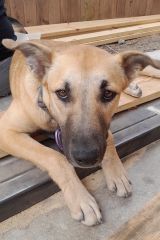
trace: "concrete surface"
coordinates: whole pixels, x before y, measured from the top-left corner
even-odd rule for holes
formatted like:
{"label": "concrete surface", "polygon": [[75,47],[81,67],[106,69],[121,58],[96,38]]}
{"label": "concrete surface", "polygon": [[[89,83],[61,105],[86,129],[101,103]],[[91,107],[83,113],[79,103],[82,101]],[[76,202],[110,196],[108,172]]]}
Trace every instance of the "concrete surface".
{"label": "concrete surface", "polygon": [[111,235],[117,231],[120,226],[130,219],[142,209],[147,202],[151,200],[154,196],[160,192],[160,140],[140,150],[128,157],[125,166],[128,170],[129,176],[133,184],[133,189],[134,189],[132,197],[125,199],[118,198],[107,190],[104,178],[101,170],[91,175],[84,180],[84,182],[88,188],[96,198],[101,208],[103,215],[103,222],[101,225],[93,227],[87,227],[71,219],[69,212],[65,205],[62,194],[58,193],[42,202],[37,204],[31,208],[5,221],[0,224],[0,239],[5,240],[30,240],[34,239],[43,240],[101,240],[107,240]]}

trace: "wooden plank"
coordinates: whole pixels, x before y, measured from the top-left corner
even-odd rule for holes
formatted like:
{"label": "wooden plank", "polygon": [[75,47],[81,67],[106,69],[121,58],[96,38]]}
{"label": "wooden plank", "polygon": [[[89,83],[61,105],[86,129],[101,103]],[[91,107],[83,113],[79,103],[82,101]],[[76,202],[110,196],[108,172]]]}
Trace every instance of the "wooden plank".
{"label": "wooden plank", "polygon": [[160,6],[160,1],[159,0],[156,0],[152,1],[152,6],[151,10],[152,14],[157,14],[159,12]]}
{"label": "wooden plank", "polygon": [[[39,14],[41,9],[43,13],[43,6],[44,8],[44,13],[46,10],[45,22],[52,23],[69,22],[74,21],[78,21],[81,19],[82,21],[86,20],[114,18],[121,17],[134,16],[152,14],[159,14],[159,0],[144,0],[139,3],[139,0],[80,0],[46,0],[44,5],[44,1],[38,0],[33,0],[33,1],[37,7],[38,15],[35,11],[36,18],[36,22],[33,14],[33,19],[30,18],[33,6],[31,2],[31,6],[29,10],[28,6],[21,11],[21,4],[25,5],[31,0],[6,0],[7,12],[12,14],[9,16],[15,17],[19,20],[23,20],[24,25],[27,25],[27,22],[24,20],[30,19],[31,25],[39,25],[44,23],[44,17]],[[61,15],[62,16],[57,18],[56,16],[57,3],[60,7],[59,12],[57,12],[57,16]],[[69,15],[70,9],[75,8],[75,13]],[[48,8],[48,3],[52,1],[52,8]],[[54,11],[55,18],[51,16]],[[81,2],[78,8],[77,2]],[[55,20],[55,22],[52,21]],[[51,22],[50,21],[51,18]]]}
{"label": "wooden plank", "polygon": [[111,3],[114,1],[106,0],[101,0],[100,3],[100,19],[105,19],[107,15],[107,18],[112,18],[112,8],[114,4]]}
{"label": "wooden plank", "polygon": [[[140,0],[136,0],[132,1],[126,1],[125,8],[125,13],[127,17],[130,17],[139,15],[138,7],[139,4],[140,6],[139,1]],[[138,1],[138,5],[137,4]]]}
{"label": "wooden plank", "polygon": [[[21,174],[14,178],[0,184],[0,213],[1,211],[0,217],[0,221],[2,221],[8,217],[22,210],[23,210],[32,205],[59,191],[55,183],[51,182],[49,176],[45,173],[36,168],[34,168],[25,173]],[[116,146],[119,153],[121,157],[129,153],[134,149],[140,148],[143,144],[150,143],[150,141],[157,140],[160,136],[160,116],[158,114],[152,118],[147,119],[134,126],[128,128],[127,130],[125,129],[120,132],[116,133],[118,137],[116,137]],[[97,170],[97,168],[91,169],[78,169],[78,175],[82,178],[88,175]],[[55,147],[53,140],[51,140],[51,146]],[[126,143],[123,145],[122,139]]]}
{"label": "wooden plank", "polygon": [[[135,26],[128,27],[116,29],[109,30],[91,33],[88,33],[79,35],[64,37],[55,40],[59,40],[65,42],[71,42],[79,44],[84,44],[97,41],[96,42],[104,40],[104,43],[106,40],[106,42],[110,40],[110,39],[117,38],[121,39],[125,37],[126,35],[128,36],[134,34],[139,36],[145,32],[146,33],[148,32],[149,35],[155,31],[158,33],[160,32],[160,22],[156,22],[158,23],[153,23]],[[132,36],[131,37],[132,39]]]}
{"label": "wooden plank", "polygon": [[37,5],[37,1],[35,0],[26,0],[28,1],[24,1],[25,17],[25,26],[36,25],[38,17],[37,14],[38,16]]}
{"label": "wooden plank", "polygon": [[69,9],[68,0],[60,0],[60,18],[62,23],[65,22],[69,22],[68,17],[69,10],[68,12]]}
{"label": "wooden plank", "polygon": [[146,11],[145,15],[151,15],[152,14],[152,10],[153,0],[147,0]]}
{"label": "wooden plank", "polygon": [[158,22],[160,21],[160,15],[154,15],[152,16],[145,16],[129,18],[122,18],[112,19],[102,20],[92,21],[76,22],[68,23],[56,24],[44,25],[38,26],[26,27],[26,31],[29,33],[33,33],[40,32],[42,36],[42,38],[53,38],[57,36],[73,35],[79,33],[77,34],[88,32],[100,31],[109,29],[113,29],[123,27],[138,25],[147,24],[151,23]]}
{"label": "wooden plank", "polygon": [[109,240],[130,240],[128,239],[137,240],[141,240],[139,239],[148,240],[159,240],[160,238],[160,211],[160,194],[156,195],[149,203],[148,202],[141,212],[139,213],[132,219],[125,224],[124,225],[115,235],[109,238]]}
{"label": "wooden plank", "polygon": [[69,21],[71,22],[80,21],[81,19],[81,0],[75,0],[77,1],[73,0],[68,0],[68,3],[70,7],[69,8]]}
{"label": "wooden plank", "polygon": [[126,1],[128,0],[120,0],[122,1],[117,1],[116,12],[116,17],[122,17],[126,16],[125,13],[125,7],[124,6],[126,5]]}
{"label": "wooden plank", "polygon": [[99,4],[100,0],[81,0],[81,19],[84,21],[92,20],[97,19],[99,19]]}
{"label": "wooden plank", "polygon": [[49,5],[47,10],[46,8],[47,12],[45,13],[46,19],[47,19],[49,15],[49,19],[48,22],[51,23],[59,23],[61,18],[60,5],[60,1],[58,0],[47,0],[49,1]]}
{"label": "wooden plank", "polygon": [[0,184],[5,181],[5,182],[8,181],[14,177],[15,177],[28,171],[34,168],[35,166],[30,162],[26,161],[24,165],[24,161],[16,159],[17,158],[12,157],[8,157],[4,159],[3,158],[3,162],[1,159],[0,164],[1,171],[0,180]]}
{"label": "wooden plank", "polygon": [[[138,33],[131,34],[127,34],[125,35],[124,33],[123,38],[125,40],[134,39],[136,38],[148,36],[155,34],[159,34],[160,31],[159,30],[157,31],[158,30],[152,31],[153,30],[149,31],[146,31],[148,32],[141,30],[143,31],[141,31]],[[91,42],[86,42],[85,44],[91,45],[98,46],[106,44],[118,42],[118,40],[122,39],[120,36],[116,36],[118,37],[109,38],[109,39],[98,40]]]}
{"label": "wooden plank", "polygon": [[160,115],[156,115],[154,116],[136,124],[117,132],[114,135],[114,140],[116,144],[117,151],[119,155],[119,156],[123,157],[130,154],[139,149],[149,144],[154,141],[158,140],[160,137]]}
{"label": "wooden plank", "polygon": [[50,14],[52,17],[52,13],[54,16],[54,9],[50,3],[54,2],[50,0],[46,0],[44,5],[44,0],[38,0],[38,4],[36,5],[37,13],[37,20],[41,22],[41,24],[47,24],[55,22],[50,18]]}
{"label": "wooden plank", "polygon": [[24,7],[24,0],[10,0],[10,13],[12,17],[17,19],[23,24],[25,24]]}
{"label": "wooden plank", "polygon": [[[1,195],[0,204],[1,204],[12,196],[15,190],[15,186],[17,186],[17,194],[19,194],[25,190],[26,188],[26,184],[27,186],[29,182],[30,187],[31,187],[38,184],[42,183],[49,179],[48,175],[40,170],[41,169],[34,168],[29,171],[30,172],[23,173],[23,174],[16,178],[16,177],[9,181],[4,182],[0,184],[0,191]],[[20,183],[22,184],[19,184]]]}
{"label": "wooden plank", "polygon": [[7,13],[7,16],[11,16],[11,9],[10,4],[10,0],[5,0],[5,2],[4,2]]}
{"label": "wooden plank", "polygon": [[144,104],[136,108],[132,108],[132,110],[125,111],[115,114],[111,123],[111,127],[112,133],[116,133],[122,130],[138,123],[152,117],[156,115],[156,113],[155,113],[148,108],[149,107],[151,106],[155,108],[160,110],[160,103],[159,99],[152,101]]}
{"label": "wooden plank", "polygon": [[139,105],[157,98],[160,98],[160,80],[158,79],[154,79],[149,77],[143,78],[145,77],[139,77],[137,80],[139,86],[141,87],[142,91],[142,97],[140,98],[135,98],[130,96],[123,93],[122,93],[119,104],[117,112],[120,112],[125,110]]}

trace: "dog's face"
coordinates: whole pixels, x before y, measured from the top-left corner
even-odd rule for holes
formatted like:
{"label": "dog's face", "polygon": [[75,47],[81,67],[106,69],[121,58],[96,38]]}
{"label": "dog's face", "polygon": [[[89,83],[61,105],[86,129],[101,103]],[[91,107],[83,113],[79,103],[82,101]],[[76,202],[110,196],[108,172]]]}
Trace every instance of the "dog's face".
{"label": "dog's face", "polygon": [[140,53],[134,52],[128,52],[118,55],[111,55],[99,48],[88,46],[71,46],[65,47],[60,51],[55,51],[55,49],[42,44],[32,43],[27,43],[19,44],[16,48],[20,49],[27,58],[27,62],[35,75],[43,85],[44,98],[43,100],[53,118],[58,124],[62,133],[62,140],[65,154],[67,158],[74,166],[87,167],[92,167],[98,165],[102,160],[107,147],[106,142],[108,131],[112,117],[116,110],[121,92],[125,89],[134,76],[135,68],[141,69],[153,62],[150,58]]}
{"label": "dog's face", "polygon": [[106,142],[108,130],[112,116],[116,109],[121,91],[124,87],[124,75],[119,65],[115,60],[113,56],[98,48],[85,46],[74,46],[65,50],[62,54],[58,54],[55,58],[55,62],[48,72],[47,83],[50,96],[50,112],[61,128],[64,151],[68,159],[75,165],[83,167],[87,167],[94,166],[101,162],[106,149]]}

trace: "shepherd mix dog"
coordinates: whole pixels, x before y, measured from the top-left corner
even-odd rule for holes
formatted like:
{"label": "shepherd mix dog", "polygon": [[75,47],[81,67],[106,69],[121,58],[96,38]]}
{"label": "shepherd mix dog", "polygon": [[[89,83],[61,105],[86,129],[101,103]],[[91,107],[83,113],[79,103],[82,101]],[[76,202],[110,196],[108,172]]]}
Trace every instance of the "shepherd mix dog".
{"label": "shepherd mix dog", "polygon": [[[102,222],[101,213],[94,197],[89,193],[77,176],[74,167],[86,168],[101,165],[105,176],[108,188],[112,191],[116,192],[119,197],[128,197],[131,193],[131,184],[127,177],[125,170],[117,154],[114,144],[112,134],[109,129],[112,117],[117,108],[121,92],[125,89],[134,78],[136,73],[149,65],[160,69],[160,62],[153,60],[144,54],[139,52],[124,52],[116,55],[112,55],[101,49],[96,47],[83,45],[74,45],[57,42],[50,40],[39,40],[23,42],[21,43],[5,39],[2,43],[10,49],[16,50],[13,57],[10,72],[10,81],[13,100],[7,111],[1,116],[0,121],[1,136],[0,149],[19,158],[22,158],[30,161],[43,169],[47,170],[50,176],[58,185],[62,191],[66,202],[70,210],[72,217],[86,225],[91,226]],[[58,127],[61,131],[64,154],[43,145],[32,138],[30,134],[40,129],[54,132]]]}

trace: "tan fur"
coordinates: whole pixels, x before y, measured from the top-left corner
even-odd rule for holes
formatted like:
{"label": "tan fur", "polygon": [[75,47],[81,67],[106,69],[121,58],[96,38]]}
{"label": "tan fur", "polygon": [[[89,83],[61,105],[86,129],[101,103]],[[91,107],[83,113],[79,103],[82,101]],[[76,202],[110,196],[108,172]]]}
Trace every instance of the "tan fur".
{"label": "tan fur", "polygon": [[[68,117],[72,117],[72,129],[76,128],[80,122],[84,125],[85,131],[89,133],[88,129],[92,128],[99,129],[97,114],[101,114],[107,126],[110,122],[112,117],[117,107],[121,91],[129,84],[129,80],[126,75],[123,66],[122,56],[114,56],[107,53],[103,50],[89,46],[72,45],[47,41],[32,41],[31,43],[43,52],[43,54],[37,50],[37,56],[43,63],[43,58],[48,59],[44,61],[51,61],[49,69],[46,64],[46,72],[42,78],[37,77],[38,73],[33,74],[26,63],[26,58],[18,49],[14,55],[10,72],[11,88],[13,100],[8,110],[4,113],[0,119],[1,138],[0,149],[13,155],[30,161],[43,169],[47,170],[50,176],[58,185],[64,194],[65,200],[74,218],[90,226],[101,222],[101,214],[98,206],[95,200],[89,193],[78,178],[76,174],[73,166],[69,163],[64,155],[39,143],[31,138],[28,134],[40,129],[44,129],[49,131],[53,131],[59,126],[64,126]],[[116,152],[111,132],[109,130],[109,135],[107,139],[107,147],[102,164],[107,183],[110,190],[117,191],[118,196],[128,196],[131,192],[131,187],[121,162]],[[117,92],[117,96],[109,103],[106,106],[96,99],[99,89],[99,82],[106,78],[108,82],[108,89]],[[72,103],[66,106],[57,97],[54,93],[58,89],[62,89],[64,83],[67,79],[71,82],[73,97]],[[37,105],[38,89],[39,85],[43,85],[44,101],[52,116],[52,118]],[[19,48],[20,44],[5,40],[4,44],[10,48],[18,48],[23,52],[23,46]],[[84,117],[84,107],[86,112]],[[133,55],[132,51],[129,55]]]}

